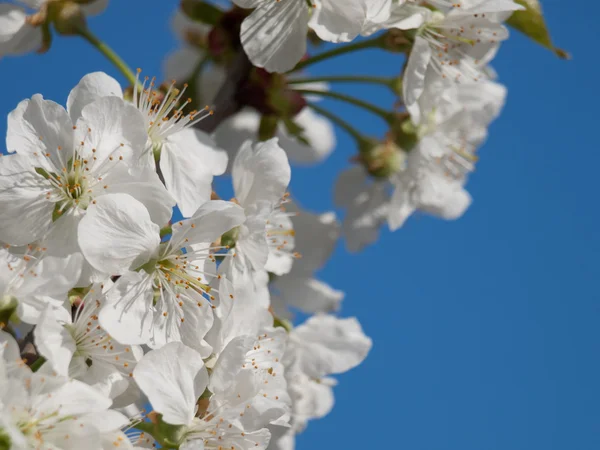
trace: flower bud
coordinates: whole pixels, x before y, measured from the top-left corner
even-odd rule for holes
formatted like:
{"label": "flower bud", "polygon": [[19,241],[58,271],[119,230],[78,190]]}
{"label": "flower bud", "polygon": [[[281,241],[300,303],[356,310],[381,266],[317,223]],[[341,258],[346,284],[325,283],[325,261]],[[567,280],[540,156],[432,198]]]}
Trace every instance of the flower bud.
{"label": "flower bud", "polygon": [[406,153],[391,140],[381,142],[372,142],[369,144],[365,143],[361,148],[361,152],[358,159],[366,168],[369,174],[377,178],[386,178],[400,171],[404,166],[406,158]]}
{"label": "flower bud", "polygon": [[400,53],[407,52],[411,49],[414,38],[410,40],[410,31],[405,31],[397,29],[390,29],[382,36],[381,43],[382,48],[391,52]]}
{"label": "flower bud", "polygon": [[79,5],[72,1],[67,1],[63,2],[50,4],[50,16],[58,33],[64,35],[75,35],[87,27],[85,15]]}

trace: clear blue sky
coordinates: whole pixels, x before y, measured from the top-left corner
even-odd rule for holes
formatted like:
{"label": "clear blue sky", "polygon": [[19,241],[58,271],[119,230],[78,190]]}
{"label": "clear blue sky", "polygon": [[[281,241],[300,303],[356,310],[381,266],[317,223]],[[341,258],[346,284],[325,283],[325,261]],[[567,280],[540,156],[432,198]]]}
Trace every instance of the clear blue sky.
{"label": "clear blue sky", "polygon": [[[563,62],[515,33],[493,64],[509,89],[508,105],[494,126],[469,187],[475,201],[463,219],[449,223],[418,215],[397,233],[384,232],[379,243],[358,255],[348,255],[341,244],[321,277],[347,293],[341,315],[358,317],[375,344],[367,361],[360,368],[339,377],[334,411],[323,420],[312,423],[299,440],[299,450],[386,448],[416,450],[597,450],[600,446],[600,347],[599,332],[600,218],[597,181],[600,162],[598,107],[598,53],[600,4],[587,0],[543,2],[557,44],[573,53],[573,61]],[[100,69],[119,76],[88,44],[73,38],[57,38],[50,53],[0,61],[1,113],[4,117],[21,100],[37,92],[64,104],[69,91],[84,74]],[[147,74],[159,74],[163,56],[176,45],[166,21],[177,1],[113,1],[107,13],[91,21],[91,27],[122,54],[132,67],[142,67]],[[292,190],[304,205],[319,211],[332,208],[331,189],[334,176],[355,152],[352,142],[340,132],[338,149],[326,163],[314,169],[298,169],[293,172]],[[343,58],[314,68],[314,74],[344,74],[360,67],[361,73],[393,73],[400,69],[400,61],[375,52],[364,55],[359,64]],[[377,119],[332,102],[331,109],[376,134],[383,130]],[[340,90],[389,103],[385,91],[341,86]],[[5,120],[0,123],[0,132],[5,135]]]}

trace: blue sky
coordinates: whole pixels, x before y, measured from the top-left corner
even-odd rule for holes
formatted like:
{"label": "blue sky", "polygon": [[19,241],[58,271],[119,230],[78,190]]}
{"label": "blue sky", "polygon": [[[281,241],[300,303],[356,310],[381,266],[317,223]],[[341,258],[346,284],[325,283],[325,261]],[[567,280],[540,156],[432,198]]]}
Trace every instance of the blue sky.
{"label": "blue sky", "polygon": [[[595,1],[544,1],[549,24],[557,44],[573,53],[573,61],[563,62],[515,33],[493,64],[510,91],[502,117],[494,124],[469,187],[475,201],[464,217],[456,222],[446,222],[416,215],[397,233],[383,232],[378,244],[357,255],[348,254],[341,244],[320,276],[347,294],[341,315],[358,317],[375,345],[364,365],[341,377],[336,392],[337,406],[327,418],[313,423],[299,439],[299,450],[385,448],[415,450],[596,450],[600,445],[600,381],[599,298],[600,216],[596,181],[600,160],[598,138],[598,44],[600,37],[596,21],[600,7]],[[119,76],[91,47],[75,38],[56,38],[50,53],[0,61],[1,115],[7,114],[19,101],[37,92],[64,104],[69,91],[84,74],[98,69]],[[91,28],[115,48],[132,67],[142,67],[147,74],[159,74],[163,56],[176,45],[165,21],[177,2],[131,0],[124,2],[113,1],[107,13],[90,21]],[[340,131],[337,151],[320,167],[293,170],[292,191],[304,206],[320,212],[332,208],[331,188],[335,177],[356,151],[351,140]],[[377,52],[363,53],[358,61],[348,57],[315,66],[314,75],[359,73],[392,74],[400,70],[402,60]],[[378,119],[335,102],[326,103],[332,110],[375,135],[384,131]],[[384,90],[345,85],[338,90],[387,104],[391,102]],[[0,133],[7,131],[2,120]]]}

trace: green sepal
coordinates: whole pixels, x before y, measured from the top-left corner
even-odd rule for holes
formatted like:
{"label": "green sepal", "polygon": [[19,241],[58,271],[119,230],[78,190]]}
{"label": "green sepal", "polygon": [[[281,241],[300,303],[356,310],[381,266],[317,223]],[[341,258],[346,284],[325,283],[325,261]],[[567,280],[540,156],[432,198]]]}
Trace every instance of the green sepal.
{"label": "green sepal", "polygon": [[303,134],[305,130],[299,125],[294,121],[290,118],[286,117],[282,119],[288,133],[293,136],[299,141],[308,146],[310,146],[310,144],[306,137]]}
{"label": "green sepal", "polygon": [[274,137],[276,133],[278,125],[278,117],[275,115],[268,114],[270,115],[262,115],[260,123],[258,133],[258,137],[259,141],[265,141],[270,139]]}
{"label": "green sepal", "polygon": [[545,21],[539,0],[514,0],[519,4],[525,7],[525,10],[515,11],[507,21],[507,24],[524,34],[531,39],[546,48],[554,52],[560,59],[570,59],[570,54],[564,50],[555,47],[553,43]]}

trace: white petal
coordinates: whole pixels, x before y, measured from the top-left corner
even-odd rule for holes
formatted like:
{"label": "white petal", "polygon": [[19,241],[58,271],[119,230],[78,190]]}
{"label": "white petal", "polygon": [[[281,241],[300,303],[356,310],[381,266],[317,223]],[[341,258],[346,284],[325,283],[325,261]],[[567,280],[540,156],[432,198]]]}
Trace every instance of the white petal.
{"label": "white petal", "polygon": [[293,270],[301,269],[306,272],[312,272],[321,269],[330,257],[340,237],[340,225],[334,212],[328,212],[321,214],[314,214],[308,211],[302,209],[292,202],[286,203],[286,211],[293,212],[297,212],[297,214],[291,217],[295,234],[295,249],[301,254],[301,258],[294,262]]}
{"label": "white petal", "polygon": [[26,14],[22,9],[14,5],[3,3],[0,6],[0,57],[4,55],[19,55],[33,51],[41,47],[42,43],[42,34],[40,29],[32,27],[26,23]]}
{"label": "white petal", "polygon": [[[150,166],[145,166],[138,169],[132,169],[122,164],[117,164],[103,179],[102,194],[107,193],[119,193],[128,194],[143,204],[147,209],[151,219],[154,223],[160,226],[166,225],[169,221],[172,215],[172,208],[176,205],[175,201],[165,188],[158,176],[154,168]],[[107,186],[106,190],[103,186]]]}
{"label": "white petal", "polygon": [[[226,345],[234,338],[238,336],[247,335],[254,336],[258,335],[261,329],[272,326],[273,322],[273,318],[267,309],[268,305],[257,302],[257,298],[244,295],[236,291],[235,296],[231,297],[232,287],[228,280],[222,277],[219,284],[219,296],[216,303],[215,314],[215,319],[213,327],[207,335],[206,339],[213,348],[216,354],[219,354]],[[263,281],[266,285],[268,278],[266,277]]]}
{"label": "white petal", "polygon": [[296,308],[305,313],[320,313],[337,311],[344,297],[344,292],[334,289],[325,283],[309,276],[295,276],[293,272],[288,275],[276,278],[273,283],[273,286],[279,293],[280,298],[289,306]]}
{"label": "white petal", "polygon": [[152,328],[153,315],[152,304],[154,290],[152,284],[152,277],[141,270],[140,272],[129,272],[121,276],[112,288],[107,294],[106,301],[99,314],[100,325],[116,340],[121,344],[128,345],[146,344],[150,341]]}
{"label": "white petal", "polygon": [[286,132],[280,129],[280,145],[286,152],[290,160],[296,163],[307,164],[319,162],[327,158],[334,149],[336,144],[336,138],[334,129],[330,121],[322,116],[315,113],[309,108],[304,108],[298,115],[293,118],[294,122],[304,129],[301,135],[308,141],[308,145],[291,136],[288,136]]}
{"label": "white petal", "polygon": [[44,244],[47,248],[47,254],[55,256],[67,256],[80,251],[77,238],[78,232],[77,232],[79,224],[83,216],[82,211],[78,209],[69,209],[68,212],[63,214],[53,223],[49,233],[44,238]]}
{"label": "white petal", "polygon": [[28,157],[19,155],[0,156],[0,211],[0,240],[13,245],[26,245],[35,241],[43,236],[48,230],[52,223],[52,213],[54,209],[54,204],[46,200],[45,195],[48,191],[49,186],[43,178],[32,170],[32,164]]}
{"label": "white petal", "polygon": [[93,387],[107,397],[113,399],[117,398],[126,391],[130,384],[130,378],[119,372],[115,366],[102,361],[95,360],[88,369],[86,361],[82,361],[85,366],[86,370],[84,374],[77,378]]}
{"label": "white petal", "polygon": [[[148,139],[146,126],[142,115],[139,110],[119,97],[111,96],[99,98],[88,104],[82,109],[80,118],[77,122],[77,140],[85,143],[79,153],[88,157],[89,161],[88,167],[93,174],[103,165],[124,163],[135,167],[146,164],[142,156]],[[106,167],[98,175],[107,171]],[[112,161],[106,161],[112,157]]]}
{"label": "white petal", "polygon": [[234,203],[220,200],[212,200],[203,204],[195,213],[191,218],[177,223],[173,225],[173,230],[172,241],[183,247],[197,243],[209,243],[213,242],[224,233],[241,224],[246,219],[242,208]]}
{"label": "white petal", "polygon": [[163,72],[164,70],[166,80],[175,80],[182,81],[189,80],[191,76],[203,57],[203,53],[198,48],[184,47],[169,54],[163,65]]}
{"label": "white petal", "polygon": [[201,357],[197,352],[181,343],[172,342],[159,349],[151,351],[139,362],[134,370],[134,379],[148,398],[154,409],[163,415],[163,420],[169,424],[184,425],[190,424],[194,416],[197,399],[201,396],[208,384],[208,374]]}
{"label": "white petal", "polygon": [[319,378],[326,375],[345,372],[358,365],[365,359],[372,345],[371,339],[365,336],[358,321],[354,318],[341,319],[328,315],[318,315],[310,318],[303,324],[293,330],[290,334],[290,345],[294,345],[295,364],[304,373],[312,377]]}
{"label": "white petal", "polygon": [[110,194],[99,197],[96,204],[90,205],[85,216],[81,221],[79,227],[79,245],[87,261],[95,268],[105,273],[117,274],[122,273],[130,269],[136,269],[151,259],[155,254],[160,243],[159,226],[153,223],[146,208],[139,202],[127,194]]}
{"label": "white petal", "polygon": [[123,93],[120,84],[113,78],[103,72],[94,72],[84,76],[76,86],[71,91],[67,100],[67,110],[73,122],[76,123],[79,118],[84,107],[90,103],[102,97],[109,96],[115,96],[123,99]]}
{"label": "white petal", "polygon": [[390,200],[388,216],[388,224],[391,231],[395,231],[403,226],[410,215],[415,211],[416,207],[411,198],[410,187],[407,183],[400,180],[397,184]]}
{"label": "white petal", "polygon": [[163,144],[160,161],[160,167],[168,190],[175,199],[183,216],[188,218],[204,203],[211,198],[213,176],[222,174],[227,166],[227,153],[217,148],[213,141],[205,134],[198,130],[189,128],[168,137]]}
{"label": "white petal", "polygon": [[249,58],[255,66],[264,68],[270,72],[282,73],[291,70],[304,55],[306,51],[306,38],[308,27],[308,7],[304,1],[293,0],[295,1],[276,2],[266,1],[261,3],[242,24],[240,35],[242,45]]}
{"label": "white petal", "polygon": [[295,419],[300,422],[312,419],[322,418],[330,412],[334,405],[334,399],[333,390],[331,386],[336,383],[332,379],[322,378],[318,382],[308,377],[300,375],[292,378],[290,389],[292,397],[295,401],[294,405]]}
{"label": "white petal", "polygon": [[52,172],[60,172],[71,156],[74,142],[72,123],[65,109],[56,103],[45,99],[39,94],[35,94],[30,100],[24,100],[8,115],[7,146],[8,151],[32,157],[40,162],[40,167]]}
{"label": "white petal", "polygon": [[379,23],[384,21],[389,17],[390,11],[390,0],[347,0],[342,4],[334,0],[319,0],[311,17],[309,24],[321,39],[328,41],[337,43],[342,42],[349,42],[358,36],[364,29],[369,27],[371,23]]}
{"label": "white petal", "polygon": [[213,135],[218,146],[227,150],[229,157],[229,170],[231,170],[235,157],[241,146],[248,140],[256,140],[260,121],[260,116],[254,109],[246,108],[220,124]]}
{"label": "white petal", "polygon": [[53,367],[59,375],[68,376],[69,372],[69,365],[76,349],[76,344],[69,331],[65,328],[63,323],[59,323],[53,312],[52,308],[48,307],[42,314],[34,332],[35,343],[41,355],[45,357]]}
{"label": "white petal", "polygon": [[233,164],[232,173],[235,195],[240,204],[245,207],[260,201],[267,201],[274,205],[281,200],[289,184],[291,177],[291,170],[285,152],[278,144],[278,139],[274,138],[254,145],[249,141],[243,144],[239,151]]}
{"label": "white petal", "polygon": [[371,182],[366,179],[366,173],[362,167],[357,167],[343,172],[338,179],[335,189],[335,202],[339,205],[347,205],[348,210],[342,227],[348,249],[354,252],[375,241],[379,235],[379,228],[386,220],[389,208],[389,195],[384,184],[380,182]]}
{"label": "white petal", "polygon": [[407,110],[410,112],[413,122],[417,124],[421,121],[417,101],[423,92],[425,85],[425,77],[432,55],[432,51],[427,41],[421,37],[417,36],[409,57],[403,80],[403,97]]}
{"label": "white petal", "polygon": [[[38,414],[54,414],[60,407],[60,413],[63,417],[82,414],[98,412],[104,412],[111,406],[111,400],[103,395],[93,388],[80,381],[74,380],[69,380],[59,388],[53,391],[51,396],[43,396],[41,401],[36,405]],[[43,384],[49,381],[47,379]]]}

